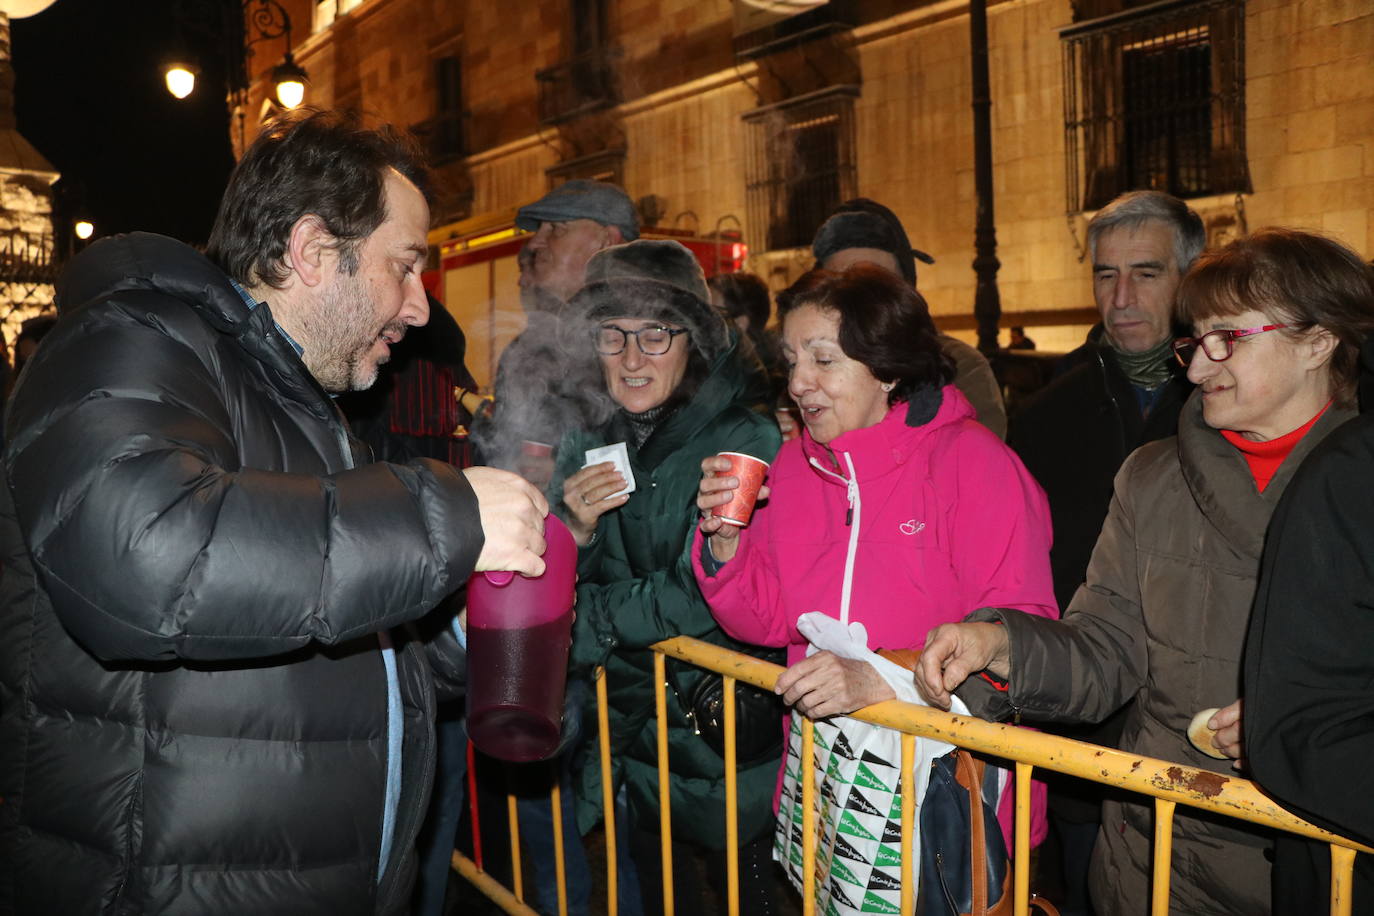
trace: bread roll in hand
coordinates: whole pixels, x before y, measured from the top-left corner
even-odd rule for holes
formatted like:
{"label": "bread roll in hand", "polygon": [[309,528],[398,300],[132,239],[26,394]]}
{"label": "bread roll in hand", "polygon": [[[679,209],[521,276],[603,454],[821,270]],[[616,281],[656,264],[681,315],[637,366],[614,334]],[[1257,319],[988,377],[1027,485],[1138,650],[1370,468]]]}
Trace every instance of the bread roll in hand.
{"label": "bread roll in hand", "polygon": [[1226,755],[1213,744],[1213,736],[1217,733],[1206,724],[1220,709],[1215,707],[1199,711],[1192,719],[1187,729],[1187,735],[1191,743],[1196,749],[1210,757],[1218,759],[1228,759]]}

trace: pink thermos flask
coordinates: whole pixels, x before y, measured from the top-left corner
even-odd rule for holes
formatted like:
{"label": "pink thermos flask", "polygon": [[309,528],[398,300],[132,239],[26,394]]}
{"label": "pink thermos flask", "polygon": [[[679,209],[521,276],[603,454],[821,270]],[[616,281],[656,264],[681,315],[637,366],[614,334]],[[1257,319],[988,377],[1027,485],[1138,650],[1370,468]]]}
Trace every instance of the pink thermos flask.
{"label": "pink thermos flask", "polygon": [[467,593],[468,695],[467,700],[467,728],[477,748],[490,756],[513,762],[528,762],[550,758],[559,743],[573,615],[577,549],[571,533],[552,513],[545,519],[545,572],[539,577],[527,578],[512,572],[484,572],[470,577]]}

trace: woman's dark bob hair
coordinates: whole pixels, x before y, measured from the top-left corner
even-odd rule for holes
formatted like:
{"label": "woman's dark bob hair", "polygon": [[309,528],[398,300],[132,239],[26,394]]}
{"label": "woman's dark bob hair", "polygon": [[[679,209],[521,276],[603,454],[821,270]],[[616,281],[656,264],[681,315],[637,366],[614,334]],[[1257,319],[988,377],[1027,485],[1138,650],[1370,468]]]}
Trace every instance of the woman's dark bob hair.
{"label": "woman's dark bob hair", "polygon": [[1180,282],[1174,316],[1186,327],[1203,320],[1257,310],[1274,322],[1288,325],[1281,333],[1296,338],[1318,327],[1331,333],[1338,341],[1329,361],[1333,396],[1339,406],[1353,406],[1359,371],[1358,360],[1365,337],[1374,331],[1374,271],[1352,251],[1336,241],[1311,232],[1271,227],[1202,254]]}
{"label": "woman's dark bob hair", "polygon": [[954,379],[954,364],[941,350],[937,332],[924,298],[902,278],[882,268],[861,262],[841,272],[813,269],[777,296],[780,318],[807,304],[837,314],[839,319],[838,342],[845,355],[865,365],[877,380],[895,384],[888,396],[888,405],[909,400],[914,392],[926,386],[942,387]]}

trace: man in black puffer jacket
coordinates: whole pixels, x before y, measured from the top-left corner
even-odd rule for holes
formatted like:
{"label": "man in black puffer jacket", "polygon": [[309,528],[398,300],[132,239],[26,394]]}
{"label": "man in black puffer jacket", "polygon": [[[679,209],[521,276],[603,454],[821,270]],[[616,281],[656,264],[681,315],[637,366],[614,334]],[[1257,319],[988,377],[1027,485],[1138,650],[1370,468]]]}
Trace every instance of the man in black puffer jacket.
{"label": "man in black puffer jacket", "polygon": [[461,690],[466,660],[453,621],[424,616],[477,568],[541,572],[543,498],[516,475],[420,460],[406,465],[373,463],[342,420],[330,394],[371,384],[391,345],[429,316],[420,279],[429,219],[423,165],[409,144],[388,128],[372,130],[330,112],[270,124],[231,178],[206,257],[168,238],[137,234],[93,245],[71,263],[59,285],[60,320],[11,401],[0,522],[0,914],[398,913],[405,909],[414,872],[413,843],[430,789],[434,689]]}

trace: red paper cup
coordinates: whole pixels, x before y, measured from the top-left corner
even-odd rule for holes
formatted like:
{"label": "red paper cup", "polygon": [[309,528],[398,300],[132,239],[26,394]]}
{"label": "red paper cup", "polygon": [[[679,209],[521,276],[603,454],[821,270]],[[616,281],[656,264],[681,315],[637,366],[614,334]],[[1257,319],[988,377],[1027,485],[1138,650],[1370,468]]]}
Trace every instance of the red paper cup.
{"label": "red paper cup", "polygon": [[730,459],[731,468],[723,472],[718,472],[718,476],[732,476],[738,479],[739,483],[730,502],[714,508],[711,514],[728,524],[740,527],[747,526],[769,465],[760,459],[740,453],[722,452],[717,456]]}
{"label": "red paper cup", "polygon": [[538,457],[542,458],[551,456],[553,449],[552,445],[532,440],[523,440],[521,447],[521,454],[530,457]]}
{"label": "red paper cup", "polygon": [[553,445],[525,439],[521,444],[520,455],[516,462],[515,471],[542,491],[553,478],[554,466],[552,457]]}

